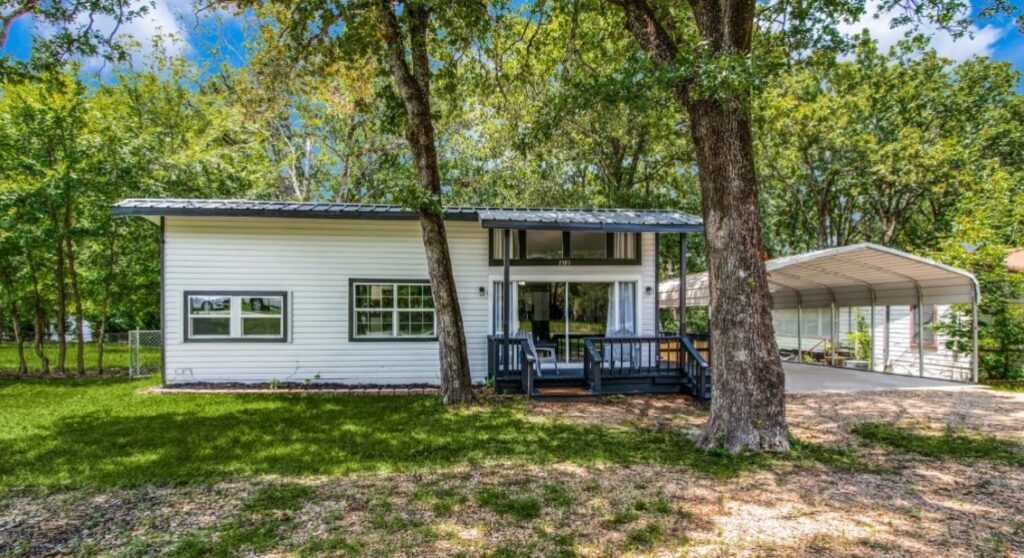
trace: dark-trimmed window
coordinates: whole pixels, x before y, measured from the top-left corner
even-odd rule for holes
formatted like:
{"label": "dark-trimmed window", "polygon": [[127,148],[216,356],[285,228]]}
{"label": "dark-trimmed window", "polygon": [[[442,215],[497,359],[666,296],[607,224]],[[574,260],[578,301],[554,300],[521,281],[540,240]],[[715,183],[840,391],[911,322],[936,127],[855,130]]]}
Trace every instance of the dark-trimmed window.
{"label": "dark-trimmed window", "polygon": [[425,281],[350,280],[350,339],[355,341],[370,340],[436,340],[436,318],[430,283]]}
{"label": "dark-trimmed window", "polygon": [[[640,263],[640,234],[632,232],[568,231],[546,230],[512,230],[510,236],[512,250],[510,265],[636,265]],[[491,229],[490,233],[490,265],[495,266],[503,264],[503,229]]]}
{"label": "dark-trimmed window", "polygon": [[184,297],[185,341],[226,341],[270,342],[287,340],[287,293],[263,291],[186,291]]}

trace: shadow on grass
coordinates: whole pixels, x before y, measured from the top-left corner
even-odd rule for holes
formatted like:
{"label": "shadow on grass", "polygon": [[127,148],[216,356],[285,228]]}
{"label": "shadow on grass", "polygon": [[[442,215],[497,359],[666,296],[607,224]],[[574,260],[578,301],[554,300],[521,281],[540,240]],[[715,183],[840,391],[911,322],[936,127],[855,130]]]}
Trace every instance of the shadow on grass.
{"label": "shadow on grass", "polygon": [[[141,396],[131,387],[105,386],[113,395],[91,397],[86,407],[40,415],[20,433],[0,433],[0,487],[77,485],[126,486],[148,483],[185,483],[215,480],[240,475],[326,475],[376,471],[408,471],[487,463],[544,464],[562,462],[585,464],[607,463],[623,465],[647,463],[685,466],[700,474],[726,478],[766,462],[755,456],[728,456],[704,452],[678,433],[584,425],[528,417],[525,406],[514,404],[496,405],[467,410],[447,410],[434,397],[284,396],[201,395]],[[19,419],[0,412],[0,426],[8,428]],[[49,405],[60,405],[57,397],[41,397]]]}
{"label": "shadow on grass", "polygon": [[949,430],[942,434],[928,434],[916,432],[887,422],[863,422],[852,427],[852,433],[868,441],[885,445],[897,449],[933,458],[981,459],[1000,462],[1017,466],[1024,466],[1024,448],[1018,444],[987,435],[971,434]]}

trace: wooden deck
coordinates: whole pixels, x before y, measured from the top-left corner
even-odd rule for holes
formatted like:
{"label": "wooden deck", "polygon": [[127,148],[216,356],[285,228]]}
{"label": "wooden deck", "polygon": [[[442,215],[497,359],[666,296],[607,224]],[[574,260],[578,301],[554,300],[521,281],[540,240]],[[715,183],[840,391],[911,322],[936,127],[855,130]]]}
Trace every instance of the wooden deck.
{"label": "wooden deck", "polygon": [[[488,337],[488,373],[499,393],[521,393],[531,397],[575,397],[611,394],[687,393],[706,401],[711,397],[711,370],[705,359],[710,350],[710,344],[699,336],[681,338],[677,335],[593,337],[584,340],[585,349],[581,372],[577,362],[570,373],[559,373],[548,368],[541,370],[531,339],[518,334],[508,339],[498,336]],[[554,366],[546,361],[543,366]]]}

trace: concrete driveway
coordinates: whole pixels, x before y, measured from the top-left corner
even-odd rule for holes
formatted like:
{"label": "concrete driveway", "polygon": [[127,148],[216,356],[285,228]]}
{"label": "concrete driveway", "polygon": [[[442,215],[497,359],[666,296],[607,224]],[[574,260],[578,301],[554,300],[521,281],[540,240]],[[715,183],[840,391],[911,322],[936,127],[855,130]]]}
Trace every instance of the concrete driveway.
{"label": "concrete driveway", "polygon": [[984,389],[974,384],[942,380],[829,367],[823,366],[783,362],[786,378],[786,393],[846,392],[903,389],[952,389],[956,390],[971,389]]}

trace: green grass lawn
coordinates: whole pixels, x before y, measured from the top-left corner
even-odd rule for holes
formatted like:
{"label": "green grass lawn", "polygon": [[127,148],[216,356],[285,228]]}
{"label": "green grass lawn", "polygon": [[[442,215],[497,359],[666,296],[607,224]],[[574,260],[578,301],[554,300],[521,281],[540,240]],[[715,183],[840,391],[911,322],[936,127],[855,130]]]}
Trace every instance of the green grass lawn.
{"label": "green grass lawn", "polygon": [[679,433],[581,424],[532,416],[521,399],[452,411],[441,406],[437,397],[413,396],[378,397],[319,394],[141,394],[157,380],[95,379],[77,380],[34,380],[0,381],[0,487],[51,486],[130,486],[148,483],[193,483],[250,475],[307,476],[379,471],[416,471],[486,463],[543,463],[616,464],[651,463],[685,466],[713,476],[730,476],[762,461],[758,458],[725,456],[701,451]]}
{"label": "green grass lawn", "polygon": [[[107,372],[120,371],[127,372],[129,365],[129,350],[128,345],[121,343],[106,343],[104,349],[104,367]],[[18,368],[17,346],[10,342],[0,343],[0,373],[15,373]],[[98,352],[96,343],[86,343],[84,356],[87,370],[93,374],[97,368],[97,360]],[[30,343],[25,346],[26,359],[31,373],[39,373],[39,361]],[[160,349],[142,347],[144,362],[160,363]],[[76,364],[76,345],[72,342],[68,344],[66,363],[67,368],[73,371]],[[44,351],[50,360],[50,366],[53,367],[58,353],[58,347],[56,343],[45,343]]]}

